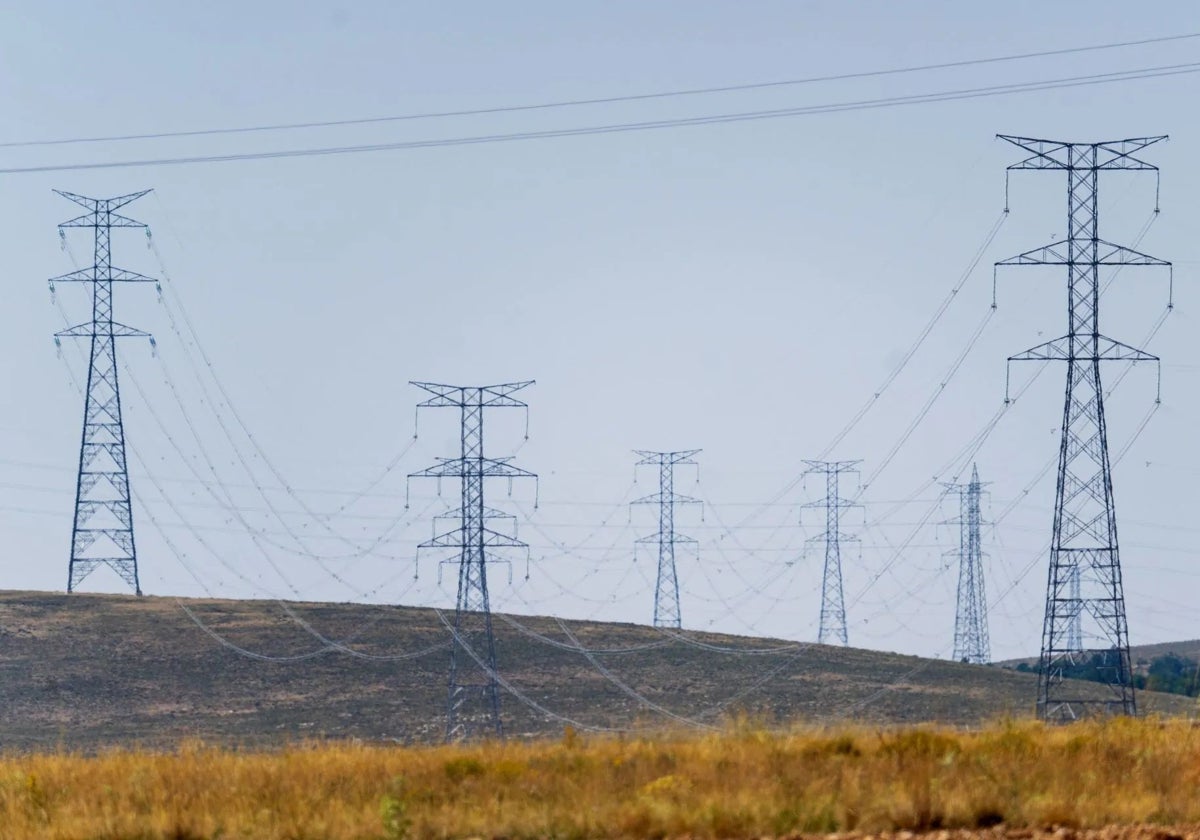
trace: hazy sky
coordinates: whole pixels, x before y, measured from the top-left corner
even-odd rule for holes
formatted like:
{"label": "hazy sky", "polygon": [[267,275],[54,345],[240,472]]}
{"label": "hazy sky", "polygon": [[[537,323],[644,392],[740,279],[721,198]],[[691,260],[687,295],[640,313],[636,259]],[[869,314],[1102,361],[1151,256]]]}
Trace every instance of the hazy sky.
{"label": "hazy sky", "polygon": [[[447,410],[424,415],[413,447],[414,379],[474,385],[529,378],[530,441],[515,411],[489,416],[488,449],[542,475],[538,511],[530,488],[495,484],[491,501],[516,513],[533,559],[492,568],[493,607],[514,612],[649,622],[654,558],[632,542],[655,529],[651,510],[626,511],[624,502],[657,489],[649,471],[634,484],[633,449],[702,449],[700,479],[681,471],[677,488],[709,503],[677,518],[700,546],[679,562],[684,627],[815,639],[822,551],[801,552],[821,522],[798,511],[824,488],[817,481],[791,486],[899,362],[978,252],[1004,209],[1004,167],[1020,157],[996,132],[1084,141],[1167,133],[1172,139],[1145,154],[1162,168],[1162,209],[1139,248],[1175,262],[1176,307],[1148,348],[1163,357],[1163,402],[1114,472],[1132,642],[1200,636],[1193,617],[1197,397],[1195,196],[1200,188],[1195,74],[928,104],[648,131],[318,157],[0,175],[0,247],[6,274],[0,494],[4,587],[58,589],[65,585],[82,401],[70,381],[86,370],[74,345],[57,358],[51,334],[64,325],[44,280],[91,261],[86,231],[61,250],[55,225],[77,212],[51,188],[104,197],[154,187],[128,214],[151,224],[157,255],[138,231],[116,235],[114,264],[169,278],[161,306],[152,286],[117,289],[117,319],[155,333],[160,355],[132,339],[121,346],[142,583],[147,593],[350,600],[453,606],[453,570],[439,585],[437,555],[412,556],[457,490],[415,481],[411,511],[404,512],[405,475],[457,450],[457,418]],[[1199,30],[1194,4],[1086,2],[876,2],[343,3],[9,4],[0,33],[3,144],[454,111],[833,75],[1186,34]],[[932,524],[957,512],[937,496],[962,464],[946,468],[1002,405],[1007,356],[1065,332],[1065,273],[1048,267],[1003,273],[992,317],[992,262],[1064,236],[1065,178],[1060,172],[1014,176],[1011,213],[918,352],[831,457],[863,459],[865,515],[846,516],[863,545],[843,552],[850,641],[858,646],[949,656],[953,632],[956,529]],[[1200,62],[1200,39],[941,70],[667,99],[327,128],[116,142],[0,147],[0,169],[453,138],[798,107],[1099,74]],[[993,650],[997,658],[1035,653],[1040,641],[1054,470],[1065,376],[1052,365],[1005,414],[976,457],[998,525],[985,536]],[[1128,269],[1103,299],[1101,321],[1107,335],[1138,346],[1166,308],[1166,273]],[[1154,177],[1114,175],[1101,181],[1102,236],[1129,245],[1152,217]],[[1107,405],[1114,458],[1153,407],[1156,374],[1149,365],[1122,379]],[[60,286],[57,299],[72,323],[88,318],[86,289]],[[933,408],[889,461],[887,456],[934,393]],[[116,578],[96,573],[88,587],[121,592]],[[982,323],[982,333],[951,378],[946,375]],[[1038,370],[1029,364],[1013,372],[1018,386]]]}

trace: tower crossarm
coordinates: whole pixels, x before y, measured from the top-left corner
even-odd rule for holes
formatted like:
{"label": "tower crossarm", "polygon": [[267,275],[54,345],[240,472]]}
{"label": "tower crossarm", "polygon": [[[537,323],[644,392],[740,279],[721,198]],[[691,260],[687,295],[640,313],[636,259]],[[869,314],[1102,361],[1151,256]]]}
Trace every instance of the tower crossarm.
{"label": "tower crossarm", "polygon": [[806,459],[804,462],[809,472],[815,473],[838,472],[850,472],[855,471],[862,462],[861,460],[825,461]]}
{"label": "tower crossarm", "polygon": [[[112,267],[104,268],[96,266],[92,266],[52,278],[48,281],[52,284],[76,282],[93,282],[100,280],[114,282],[159,282],[156,278],[149,277],[129,270]],[[97,277],[97,272],[103,270],[106,276]]]}
{"label": "tower crossarm", "polygon": [[641,458],[636,465],[654,465],[661,464],[684,465],[695,465],[693,457],[703,450],[697,449],[671,452],[659,452],[644,450],[633,450]]}
{"label": "tower crossarm", "polygon": [[477,387],[448,385],[428,382],[411,381],[411,384],[431,394],[430,398],[418,404],[418,408],[425,407],[460,407],[465,404],[478,405],[485,407],[528,407],[526,403],[510,396],[514,393],[535,384],[534,380]]}
{"label": "tower crossarm", "polygon": [[997,137],[1030,153],[1030,157],[1007,167],[1009,171],[1022,170],[1070,169],[1076,167],[1071,158],[1071,149],[1077,146],[1094,146],[1097,151],[1097,160],[1092,168],[1100,170],[1148,170],[1157,171],[1158,167],[1132,156],[1137,152],[1149,146],[1168,139],[1167,135],[1127,139],[1088,144],[1082,144],[998,134]]}
{"label": "tower crossarm", "polygon": [[806,543],[818,543],[826,541],[830,539],[835,539],[839,542],[858,542],[862,540],[859,536],[838,530],[831,532],[822,532],[806,539]]}
{"label": "tower crossarm", "polygon": [[90,322],[76,325],[55,333],[57,338],[70,337],[111,337],[115,338],[134,337],[149,338],[152,334],[115,322],[111,322],[111,329],[107,328],[97,331],[97,324]]}
{"label": "tower crossarm", "polygon": [[[517,520],[516,515],[486,505],[482,510],[482,516],[486,519],[496,519]],[[464,514],[464,508],[460,507],[434,514],[434,520],[452,519],[461,520]]]}
{"label": "tower crossarm", "polygon": [[[636,539],[634,543],[641,544],[657,544],[668,535],[665,535],[660,532]],[[677,544],[681,543],[698,544],[698,541],[694,538],[680,533],[676,531],[673,535],[672,541]]]}
{"label": "tower crossarm", "polygon": [[487,478],[493,477],[514,478],[536,478],[537,474],[509,463],[510,458],[450,458],[425,469],[409,474],[409,478],[427,477],[440,478],[469,476]]}
{"label": "tower crossarm", "polygon": [[[1096,253],[1094,264],[1107,266],[1120,265],[1171,267],[1172,263],[1130,248],[1099,239],[1095,241]],[[1062,240],[1051,244],[1031,250],[997,262],[997,267],[1051,265],[1067,265],[1079,260],[1070,254],[1071,241]]]}
{"label": "tower crossarm", "polygon": [[1009,361],[1125,361],[1136,362],[1151,361],[1156,362],[1160,361],[1158,356],[1107,337],[1101,335],[1096,337],[1096,353],[1092,355],[1081,354],[1076,351],[1073,356],[1070,336],[1060,337],[1009,357]]}
{"label": "tower crossarm", "polygon": [[[839,496],[829,500],[829,504],[832,504],[841,509],[862,508],[862,504]],[[817,508],[824,509],[827,507],[827,502],[824,498],[816,501],[804,503],[799,506],[803,509],[813,509]]]}
{"label": "tower crossarm", "polygon": [[[121,208],[150,193],[153,189],[147,189],[117,197],[105,199],[99,199],[83,196],[63,190],[53,190],[56,194],[81,206],[93,213],[108,212]],[[67,226],[71,223],[64,223],[60,227]],[[136,225],[145,226],[141,223],[135,223]]]}
{"label": "tower crossarm", "polygon": [[[418,545],[420,549],[443,548],[459,548],[470,547],[481,544],[479,538],[469,539],[464,534],[464,530],[460,527],[438,535]],[[482,535],[482,545],[487,548],[528,548],[528,544],[514,537],[484,526],[478,533]],[[487,562],[495,562],[493,559]]]}
{"label": "tower crossarm", "polygon": [[703,504],[702,500],[696,498],[675,493],[664,496],[662,492],[658,492],[630,501],[629,505],[660,505],[666,503],[672,503],[677,505],[686,504]]}
{"label": "tower crossarm", "polygon": [[1007,358],[1005,402],[1010,403],[1011,363],[1022,361],[1064,361],[1072,364],[1082,362],[1122,361],[1134,363],[1141,362],[1153,362],[1158,368],[1158,381],[1156,387],[1156,401],[1161,401],[1161,361],[1158,356],[1102,335],[1094,335],[1081,345],[1079,341],[1072,342],[1072,336],[1063,336],[1044,343]]}

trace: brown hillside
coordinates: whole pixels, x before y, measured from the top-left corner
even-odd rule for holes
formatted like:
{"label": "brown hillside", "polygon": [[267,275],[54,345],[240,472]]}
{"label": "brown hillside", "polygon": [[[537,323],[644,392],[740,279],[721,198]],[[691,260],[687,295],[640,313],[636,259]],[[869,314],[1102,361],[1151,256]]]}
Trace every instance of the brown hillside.
{"label": "brown hillside", "polygon": [[[355,737],[370,740],[426,741],[441,738],[447,664],[446,631],[433,610],[303,602],[285,606],[315,631],[372,657],[434,650],[402,660],[363,659],[325,648],[276,602],[208,600],[0,591],[0,743],[11,749],[66,747],[84,749],[135,742],[152,747],[192,735],[225,743],[270,744],[307,737]],[[496,620],[498,668],[513,687],[548,711],[593,727],[680,726],[679,722],[648,708],[634,693],[674,714],[712,724],[732,712],[748,712],[775,721],[904,723],[934,721],[967,726],[1002,715],[1024,716],[1031,711],[1035,678],[1008,670],[846,648],[811,645],[756,656],[744,651],[786,645],[780,641],[694,633],[675,637],[645,626],[567,622],[568,630],[589,649],[653,645],[633,652],[595,655],[606,676],[583,654],[536,640],[499,615]],[[515,737],[562,732],[563,721],[534,710],[506,692],[502,700],[507,731]],[[1149,712],[1188,713],[1195,704],[1183,698],[1142,693],[1140,706]],[[195,624],[185,607],[214,632],[249,651],[281,657],[316,654],[290,662],[262,661],[236,653]],[[517,617],[523,628],[571,646],[554,619]],[[742,653],[715,651],[704,646],[740,649]]]}

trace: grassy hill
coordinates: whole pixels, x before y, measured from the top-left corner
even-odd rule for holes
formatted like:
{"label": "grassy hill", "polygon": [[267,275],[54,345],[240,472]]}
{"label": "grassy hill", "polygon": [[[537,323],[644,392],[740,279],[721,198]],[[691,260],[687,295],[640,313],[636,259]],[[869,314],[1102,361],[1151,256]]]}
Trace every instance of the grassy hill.
{"label": "grassy hill", "polygon": [[[223,743],[270,744],[309,736],[423,742],[441,738],[448,657],[446,631],[434,610],[343,604],[210,600],[0,591],[0,744],[10,749],[92,749],[115,744],[166,745],[189,735]],[[1002,715],[1024,716],[1032,712],[1034,677],[1003,669],[852,649],[691,632],[675,636],[644,626],[496,616],[497,654],[501,674],[529,700],[584,725],[630,728],[682,725],[645,704],[703,723],[718,723],[730,713],[745,712],[773,721],[905,723],[931,721],[968,726]],[[505,693],[502,701],[507,732],[516,737],[561,733],[564,724]],[[1185,698],[1142,693],[1140,706],[1147,711],[1189,713],[1195,705]],[[417,654],[403,659],[361,659],[326,646],[298,624],[372,658]],[[594,654],[596,664],[573,647],[563,627],[588,649],[639,647],[634,652]],[[264,655],[299,659],[274,661],[247,657],[227,645]],[[757,654],[747,652],[782,645],[786,650]]]}

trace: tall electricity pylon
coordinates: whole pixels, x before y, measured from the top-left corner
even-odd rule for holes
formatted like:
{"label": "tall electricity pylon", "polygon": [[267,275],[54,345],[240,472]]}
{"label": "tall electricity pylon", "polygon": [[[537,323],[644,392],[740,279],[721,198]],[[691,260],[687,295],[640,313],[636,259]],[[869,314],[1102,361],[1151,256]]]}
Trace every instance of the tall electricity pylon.
{"label": "tall electricity pylon", "polygon": [[94,265],[49,280],[52,293],[56,283],[72,282],[91,283],[93,295],[91,320],[56,333],[56,344],[63,337],[90,338],[90,353],[68,575],[67,591],[72,593],[89,574],[102,565],[113,569],[138,595],[142,594],[139,581],[116,353],[116,338],[134,337],[153,338],[150,334],[113,321],[113,282],[157,282],[135,272],[111,266],[111,228],[147,228],[144,224],[113,212],[147,194],[149,190],[109,199],[95,199],[57,190],[57,194],[83,207],[88,212],[59,225],[60,234],[65,236],[65,228],[92,228],[94,233]]}
{"label": "tall electricity pylon", "polygon": [[[1055,265],[1067,267],[1068,334],[1014,356],[1008,360],[1066,361],[1067,376],[1052,532],[1046,606],[1040,655],[1037,711],[1042,720],[1065,721],[1096,712],[1134,715],[1136,708],[1107,438],[1100,361],[1158,361],[1158,357],[1102,335],[1099,328],[1100,266],[1170,266],[1167,262],[1098,237],[1098,183],[1100,171],[1158,171],[1156,167],[1134,156],[1138,151],[1167,138],[1160,136],[1095,143],[1076,143],[999,135],[1030,155],[1007,170],[1063,170],[1067,176],[1067,238],[1002,261],[996,265]],[[1109,689],[1101,699],[1086,690],[1086,683],[1065,680],[1078,664],[1097,669]]]}
{"label": "tall electricity pylon", "polygon": [[818,643],[848,645],[848,639],[841,562],[841,543],[858,540],[854,536],[843,533],[841,529],[841,517],[845,510],[861,506],[840,496],[840,476],[847,473],[856,473],[859,461],[820,461],[810,460],[805,462],[808,468],[804,475],[820,474],[825,476],[826,490],[824,499],[806,504],[803,508],[823,508],[825,512],[825,531],[811,538],[807,542],[824,541],[824,562]]}
{"label": "tall electricity pylon", "polygon": [[465,387],[422,382],[410,383],[433,395],[417,408],[450,407],[460,410],[460,457],[441,459],[439,463],[408,477],[459,478],[461,486],[461,506],[444,515],[458,520],[458,526],[421,544],[418,548],[459,549],[457,594],[450,662],[446,714],[446,740],[457,741],[482,732],[503,738],[496,664],[496,655],[486,569],[493,549],[528,547],[516,538],[488,527],[488,520],[505,516],[485,504],[485,480],[489,478],[536,478],[536,474],[510,464],[511,458],[489,458],[484,455],[484,409],[505,407],[529,409],[527,404],[511,396],[534,382],[528,381],[478,387]]}
{"label": "tall electricity pylon", "polygon": [[976,467],[972,464],[972,477],[968,484],[946,484],[947,493],[957,495],[960,515],[944,524],[957,524],[959,528],[959,547],[947,555],[957,557],[959,566],[956,616],[952,657],[955,661],[986,665],[990,660],[990,648],[984,576],[982,561],[985,555],[981,549],[981,534],[982,520],[980,506],[982,488]]}
{"label": "tall electricity pylon", "polygon": [[653,620],[654,627],[681,629],[681,614],[675,552],[676,544],[697,543],[695,539],[677,533],[674,524],[675,506],[686,504],[701,504],[700,500],[674,492],[674,468],[678,465],[697,465],[694,457],[701,449],[671,452],[634,451],[641,458],[636,465],[657,465],[659,470],[659,492],[645,496],[630,503],[632,505],[657,505],[659,513],[659,528],[657,533],[640,539],[636,542],[657,544],[658,561]]}

